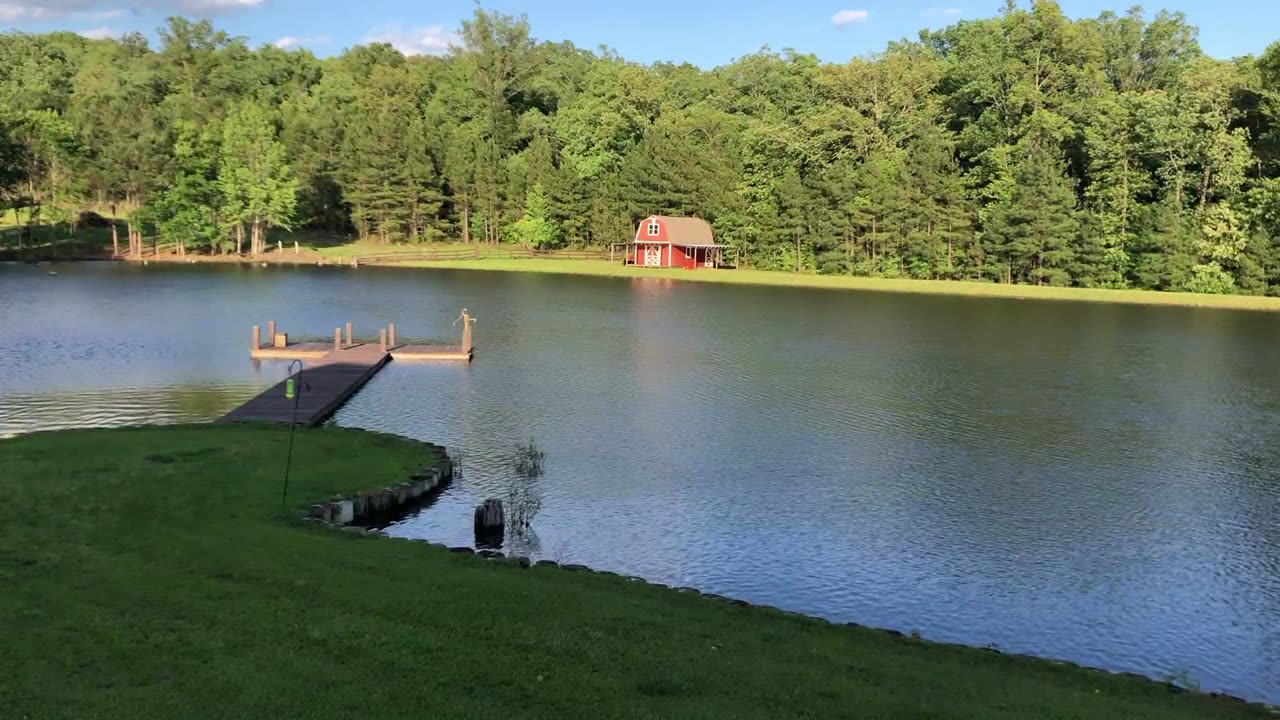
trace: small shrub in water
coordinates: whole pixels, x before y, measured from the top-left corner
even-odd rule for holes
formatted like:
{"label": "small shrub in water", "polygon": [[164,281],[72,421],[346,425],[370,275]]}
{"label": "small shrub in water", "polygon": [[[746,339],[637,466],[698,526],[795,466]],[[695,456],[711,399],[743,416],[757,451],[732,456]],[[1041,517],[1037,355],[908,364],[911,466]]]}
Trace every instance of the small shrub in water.
{"label": "small shrub in water", "polygon": [[516,473],[523,477],[529,478],[541,476],[543,472],[543,466],[545,458],[545,452],[540,449],[532,438],[528,443],[517,447],[513,464]]}

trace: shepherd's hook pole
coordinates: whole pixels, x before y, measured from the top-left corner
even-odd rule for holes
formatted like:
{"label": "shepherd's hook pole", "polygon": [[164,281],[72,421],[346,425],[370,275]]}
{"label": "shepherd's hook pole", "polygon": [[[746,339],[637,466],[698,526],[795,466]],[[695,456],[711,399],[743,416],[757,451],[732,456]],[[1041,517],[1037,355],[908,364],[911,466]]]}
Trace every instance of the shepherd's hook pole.
{"label": "shepherd's hook pole", "polygon": [[[290,362],[288,370],[288,377],[286,381],[286,393],[292,384],[294,402],[290,427],[290,432],[282,492],[282,506],[286,503],[289,476],[291,465],[291,460],[296,424],[297,413],[300,397],[304,386],[302,380],[303,364],[301,360],[297,359]],[[293,367],[297,364],[297,380],[295,385]]]}

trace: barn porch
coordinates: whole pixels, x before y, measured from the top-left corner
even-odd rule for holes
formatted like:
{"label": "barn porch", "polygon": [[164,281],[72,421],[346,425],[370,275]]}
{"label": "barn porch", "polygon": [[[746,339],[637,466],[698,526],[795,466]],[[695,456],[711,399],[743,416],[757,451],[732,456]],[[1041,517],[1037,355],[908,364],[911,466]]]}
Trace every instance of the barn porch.
{"label": "barn porch", "polygon": [[732,246],[719,244],[686,244],[659,242],[648,242],[641,240],[622,243],[614,243],[611,248],[611,259],[621,256],[624,265],[689,269],[734,267],[725,261],[725,251]]}

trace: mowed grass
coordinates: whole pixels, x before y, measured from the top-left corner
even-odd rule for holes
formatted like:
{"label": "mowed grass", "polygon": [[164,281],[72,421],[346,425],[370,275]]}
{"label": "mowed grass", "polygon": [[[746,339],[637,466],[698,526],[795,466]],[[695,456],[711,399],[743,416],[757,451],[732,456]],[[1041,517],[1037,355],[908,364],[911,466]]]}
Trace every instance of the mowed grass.
{"label": "mowed grass", "polygon": [[[1264,709],[1191,693],[1173,693],[1159,683],[967,648],[937,645],[755,608],[744,608],[612,577],[545,568],[524,569],[456,555],[426,544],[346,534],[297,521],[279,502],[287,431],[273,426],[183,426],[42,433],[0,441],[0,488],[6,501],[0,537],[0,713],[7,718],[712,718],[1238,718],[1269,716]],[[326,428],[298,432],[289,505],[294,508],[341,491],[398,482],[424,461],[425,447],[411,441],[353,430]]]}
{"label": "mowed grass", "polygon": [[690,270],[625,266],[618,262],[585,260],[537,259],[480,259],[448,261],[408,261],[396,264],[400,266],[436,267],[482,270],[552,273],[621,277],[660,278],[688,281],[854,290],[997,297],[1033,300],[1056,300],[1182,306],[1273,311],[1280,310],[1280,297],[1233,295],[1211,295],[1192,293],[1013,285],[969,281],[892,279],[787,273],[775,271],[737,269],[704,269]]}

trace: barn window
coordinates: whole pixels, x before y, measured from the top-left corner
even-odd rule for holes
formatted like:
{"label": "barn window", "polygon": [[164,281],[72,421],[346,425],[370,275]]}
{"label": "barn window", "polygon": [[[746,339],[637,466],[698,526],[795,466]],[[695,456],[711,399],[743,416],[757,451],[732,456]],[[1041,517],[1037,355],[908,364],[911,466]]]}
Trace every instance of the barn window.
{"label": "barn window", "polygon": [[648,236],[655,237],[660,234],[660,228],[659,223],[655,218],[654,220],[650,220],[647,226],[647,232]]}

